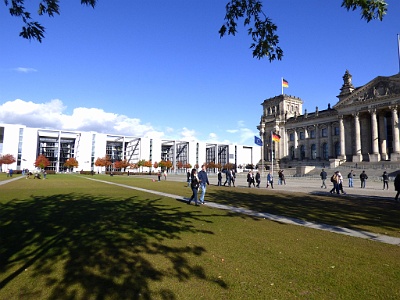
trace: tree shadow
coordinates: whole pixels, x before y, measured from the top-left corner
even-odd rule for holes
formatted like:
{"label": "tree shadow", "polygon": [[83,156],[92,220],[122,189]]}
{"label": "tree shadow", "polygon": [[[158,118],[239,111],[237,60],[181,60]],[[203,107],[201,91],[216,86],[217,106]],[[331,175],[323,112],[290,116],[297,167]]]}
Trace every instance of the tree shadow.
{"label": "tree shadow", "polygon": [[400,205],[394,203],[392,199],[388,198],[372,197],[366,197],[318,195],[301,193],[277,192],[266,193],[258,190],[242,192],[239,189],[234,191],[216,190],[208,192],[208,200],[216,203],[245,208],[258,212],[267,213],[307,221],[332,225],[361,230],[365,230],[364,226],[372,226],[388,230],[399,231],[400,225],[398,221],[400,218]]}
{"label": "tree shadow", "polygon": [[[0,270],[3,275],[0,284],[0,290],[29,267],[33,278],[44,275],[48,286],[52,293],[48,299],[74,299],[78,297],[84,299],[103,299],[107,298],[120,299],[150,299],[155,296],[148,286],[151,281],[161,281],[166,277],[175,277],[179,282],[195,278],[212,282],[226,289],[226,283],[208,280],[203,268],[190,263],[189,258],[194,255],[200,256],[207,251],[204,247],[195,245],[180,247],[167,246],[162,243],[166,240],[179,239],[183,232],[213,234],[212,232],[198,229],[193,225],[193,219],[201,220],[203,215],[194,211],[186,212],[177,207],[164,206],[159,199],[152,200],[133,197],[119,200],[72,193],[55,195],[47,197],[33,197],[22,200],[14,200],[0,206]],[[148,258],[161,255],[173,268],[159,268]],[[156,292],[158,297],[164,299],[176,299],[172,290],[164,289]],[[59,270],[60,264],[54,262],[62,262],[63,270]]]}

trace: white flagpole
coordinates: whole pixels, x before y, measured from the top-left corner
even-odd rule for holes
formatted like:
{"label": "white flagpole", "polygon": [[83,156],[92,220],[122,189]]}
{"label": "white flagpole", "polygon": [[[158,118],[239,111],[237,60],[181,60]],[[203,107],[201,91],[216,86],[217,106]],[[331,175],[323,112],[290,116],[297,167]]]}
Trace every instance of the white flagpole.
{"label": "white flagpole", "polygon": [[398,53],[399,67],[399,75],[400,73],[400,35],[398,34],[397,33],[398,45]]}
{"label": "white flagpole", "polygon": [[282,96],[283,94],[283,77],[281,77],[281,84]]}
{"label": "white flagpole", "polygon": [[273,134],[271,130],[271,176],[273,176],[273,168],[274,154],[274,150],[273,147],[274,149],[273,145],[274,147],[274,142],[272,136],[273,138],[272,134]]}

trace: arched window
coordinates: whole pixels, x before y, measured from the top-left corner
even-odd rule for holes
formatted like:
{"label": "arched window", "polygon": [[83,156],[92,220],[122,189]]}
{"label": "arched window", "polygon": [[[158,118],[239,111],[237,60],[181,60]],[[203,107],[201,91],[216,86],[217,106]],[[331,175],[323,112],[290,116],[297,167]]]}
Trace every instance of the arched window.
{"label": "arched window", "polygon": [[317,145],[313,144],[311,146],[311,158],[315,160],[316,158],[316,146]]}
{"label": "arched window", "polygon": [[306,146],[302,145],[300,147],[300,158],[302,161],[305,157],[305,147]]}
{"label": "arched window", "polygon": [[340,143],[338,142],[337,141],[334,145],[335,152],[335,156],[336,158],[340,156],[341,154]]}
{"label": "arched window", "polygon": [[294,160],[295,156],[295,153],[294,146],[291,146],[290,149],[290,156],[291,160]]}
{"label": "arched window", "polygon": [[329,156],[328,158],[328,145],[327,143],[323,143],[322,148],[322,158],[326,160],[328,160]]}

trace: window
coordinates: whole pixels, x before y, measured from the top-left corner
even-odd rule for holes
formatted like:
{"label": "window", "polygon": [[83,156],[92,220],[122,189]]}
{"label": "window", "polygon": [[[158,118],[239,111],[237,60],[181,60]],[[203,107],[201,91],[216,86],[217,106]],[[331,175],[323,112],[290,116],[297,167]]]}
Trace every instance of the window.
{"label": "window", "polygon": [[328,160],[329,156],[328,158],[328,144],[326,143],[325,142],[322,146],[322,155],[323,159]]}
{"label": "window", "polygon": [[322,128],[321,133],[322,137],[327,137],[328,135],[327,128]]}
{"label": "window", "polygon": [[299,138],[300,140],[304,140],[305,138],[305,134],[302,130],[300,133],[299,131]]}
{"label": "window", "polygon": [[300,150],[300,158],[302,161],[305,157],[305,146],[303,145],[301,145]]}
{"label": "window", "polygon": [[335,152],[335,156],[336,158],[340,156],[341,154],[340,148],[340,144],[341,143],[337,142],[334,144]]}
{"label": "window", "polygon": [[311,130],[309,131],[310,137],[311,138],[315,138],[315,130]]}
{"label": "window", "polygon": [[290,152],[291,160],[294,160],[295,156],[295,152],[294,147],[295,146],[290,147]]}
{"label": "window", "polygon": [[290,133],[289,136],[290,141],[294,141],[294,133]]}
{"label": "window", "polygon": [[313,144],[311,146],[311,158],[315,160],[316,158],[316,146],[317,145]]}
{"label": "window", "polygon": [[335,125],[334,130],[334,135],[338,136],[339,134],[340,136],[340,131],[339,127],[336,127]]}

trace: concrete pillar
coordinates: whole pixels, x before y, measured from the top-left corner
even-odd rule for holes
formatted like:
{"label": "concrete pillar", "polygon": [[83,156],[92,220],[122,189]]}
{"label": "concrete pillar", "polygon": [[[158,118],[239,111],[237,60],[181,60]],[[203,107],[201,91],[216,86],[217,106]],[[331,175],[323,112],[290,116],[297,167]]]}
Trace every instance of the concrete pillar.
{"label": "concrete pillar", "polygon": [[298,138],[297,129],[294,129],[294,157],[295,159],[299,159],[299,155],[298,151],[299,153],[298,144]]}
{"label": "concrete pillar", "polygon": [[320,141],[320,132],[319,125],[317,124],[315,125],[316,143],[316,159],[320,159],[321,157],[321,151],[320,146],[321,148]]}
{"label": "concrete pillar", "polygon": [[378,140],[378,127],[376,115],[376,109],[371,109],[369,111],[371,115],[371,130],[372,142],[371,140],[372,148],[372,152],[369,156],[370,162],[376,162],[380,161],[379,147]]}
{"label": "concrete pillar", "polygon": [[360,124],[359,117],[359,113],[357,112],[356,111],[353,115],[354,119],[355,133],[354,139],[355,137],[355,151],[353,154],[353,162],[360,162],[362,161],[361,146]]}
{"label": "concrete pillar", "polygon": [[393,152],[391,155],[391,161],[396,161],[400,158],[399,147],[399,136],[398,117],[398,113],[397,106],[392,106],[394,107],[390,107],[392,114],[392,121],[393,141]]}
{"label": "concrete pillar", "polygon": [[380,152],[382,161],[383,160],[388,160],[387,145],[387,138],[385,122],[385,118],[384,113],[380,113],[379,116],[379,129],[378,127],[379,135],[379,140],[381,152]]}
{"label": "concrete pillar", "polygon": [[343,115],[339,116],[339,122],[340,140],[340,159],[346,159],[345,141],[345,130],[344,126]]}

